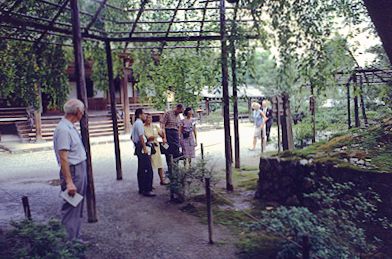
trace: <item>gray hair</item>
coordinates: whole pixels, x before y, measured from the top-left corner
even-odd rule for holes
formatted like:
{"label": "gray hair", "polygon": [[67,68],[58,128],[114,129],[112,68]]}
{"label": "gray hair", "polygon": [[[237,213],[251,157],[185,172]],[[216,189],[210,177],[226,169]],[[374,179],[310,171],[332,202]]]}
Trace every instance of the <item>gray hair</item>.
{"label": "gray hair", "polygon": [[257,110],[261,108],[261,105],[259,103],[255,102],[254,101],[251,105],[252,109]]}
{"label": "gray hair", "polygon": [[70,99],[64,104],[63,108],[66,115],[76,115],[78,111],[84,112],[85,108],[84,103],[77,99]]}

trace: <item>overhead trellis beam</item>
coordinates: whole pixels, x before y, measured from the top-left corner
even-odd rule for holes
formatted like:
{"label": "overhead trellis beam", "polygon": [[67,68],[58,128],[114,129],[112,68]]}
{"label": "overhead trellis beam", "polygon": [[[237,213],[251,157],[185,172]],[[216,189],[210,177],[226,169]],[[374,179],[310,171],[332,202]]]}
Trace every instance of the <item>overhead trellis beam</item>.
{"label": "overhead trellis beam", "polygon": [[[204,23],[207,10],[208,6],[208,3],[210,2],[206,2],[203,10],[202,18],[202,22],[200,26],[200,29],[199,36],[202,36],[204,27]],[[197,44],[197,51],[199,51],[200,41],[198,41]]]}
{"label": "overhead trellis beam", "polygon": [[[127,42],[125,41],[132,42],[160,42],[164,41],[171,42],[176,42],[197,41],[219,41],[220,39],[220,35],[205,35],[203,36],[181,36],[159,37],[143,37],[121,38],[109,38],[108,40],[112,42]],[[258,39],[258,36],[252,35],[246,35],[241,38],[245,39]]]}
{"label": "overhead trellis beam", "polygon": [[[159,21],[137,21],[137,23],[142,24],[170,24],[171,22],[172,21],[166,21],[163,20]],[[172,23],[179,23],[183,24],[190,23],[201,23],[204,21],[200,20],[176,20],[178,21],[173,21]],[[118,21],[117,24],[132,24],[135,22],[133,21]],[[249,22],[253,22],[253,20],[251,19],[246,19],[242,20],[237,20],[236,22],[242,23]],[[205,20],[204,23],[219,23],[219,20]],[[226,20],[227,22],[231,22],[231,20]]]}
{"label": "overhead trellis beam", "polygon": [[44,31],[41,35],[36,41],[36,45],[38,45],[42,39],[46,36],[47,32],[55,25],[56,21],[60,16],[63,12],[65,8],[68,4],[69,0],[65,0],[49,24],[49,28]]}
{"label": "overhead trellis beam", "polygon": [[[170,12],[175,10],[175,8],[147,8],[143,11],[145,12],[150,11],[156,12],[157,11],[167,12],[171,11]],[[178,7],[178,11],[202,11],[206,8],[202,7],[187,7],[189,8],[184,7],[180,7],[179,9]],[[214,10],[219,11],[219,7],[208,7],[207,10]],[[135,12],[139,10],[140,9],[125,9],[129,12]],[[246,7],[239,7],[239,9],[249,10],[252,8]],[[235,8],[233,7],[228,7],[227,10],[232,10]]]}
{"label": "overhead trellis beam", "polygon": [[107,1],[108,0],[103,0],[100,4],[100,5],[96,12],[89,23],[84,29],[85,33],[88,33],[89,30],[94,23],[95,23],[101,12],[104,8]]}
{"label": "overhead trellis beam", "polygon": [[[43,30],[33,28],[17,27],[7,24],[1,24],[0,27],[12,29],[16,30],[14,31],[17,32],[29,32],[37,34],[41,34],[45,31]],[[49,35],[57,38],[61,38],[64,40],[68,40],[71,38],[67,35],[66,35],[59,33],[53,32],[49,32]],[[22,37],[19,36],[21,36],[19,33],[18,37],[14,37],[23,39],[25,37],[31,37],[34,36],[29,34],[25,35],[22,35]],[[13,37],[13,35],[3,35],[6,37]],[[34,40],[35,41],[36,41],[35,37]]]}
{"label": "overhead trellis beam", "polygon": [[[13,18],[17,19],[17,17],[23,18],[23,19],[27,19],[35,21],[44,22],[48,24],[44,24],[49,27],[49,28],[52,27],[47,25],[50,25],[51,21],[50,19],[43,18],[31,15],[28,15],[15,12],[11,12],[8,14],[0,15],[1,16],[8,16],[12,15]],[[56,25],[67,27],[72,27],[72,24],[68,23],[60,22],[56,22]],[[30,21],[24,20],[22,20],[28,23],[30,23]],[[16,17],[14,17],[15,15]]]}
{"label": "overhead trellis beam", "polygon": [[[148,2],[148,0],[143,0],[141,4],[141,6],[138,13],[137,14],[136,18],[132,25],[132,27],[129,33],[129,38],[131,38],[132,37],[137,25],[140,18],[144,10],[145,6]],[[128,45],[128,42],[126,42],[124,48],[124,52],[125,52]]]}
{"label": "overhead trellis beam", "polygon": [[[32,43],[34,43],[37,41],[28,39],[23,38],[19,38],[4,36],[0,36],[0,39],[3,40],[20,41]],[[74,47],[70,44],[63,43],[59,43],[48,41],[40,41],[43,43],[53,45],[59,45],[69,47]]]}
{"label": "overhead trellis beam", "polygon": [[15,2],[7,11],[7,12],[11,12],[20,5],[23,1],[24,0],[19,0],[15,1]]}
{"label": "overhead trellis beam", "polygon": [[[127,13],[125,12],[127,12],[126,10],[122,8],[112,4],[106,3],[105,6],[106,6],[113,9]],[[94,2],[99,3],[103,2],[100,0],[91,0]]]}
{"label": "overhead trellis beam", "polygon": [[[157,49],[160,47],[158,46],[131,46],[133,47],[128,47],[127,50],[135,50],[152,49]],[[165,49],[194,49],[198,48],[198,46],[165,46]],[[199,48],[204,49],[218,49],[221,47],[215,46],[199,46]]]}
{"label": "overhead trellis beam", "polygon": [[[47,25],[38,22],[32,21],[28,21],[16,18],[16,17],[8,15],[0,15],[0,22],[8,24],[12,26],[16,26],[32,28],[40,30],[46,30],[59,33],[72,37],[72,31],[69,29],[62,28],[53,26],[51,27]],[[103,40],[106,38],[97,35],[93,35],[88,33],[84,33],[81,35],[85,38],[95,40]]]}
{"label": "overhead trellis beam", "polygon": [[[183,0],[178,0],[178,3],[171,18],[171,19],[165,34],[165,37],[168,37],[169,34],[172,26],[177,14],[179,6],[180,8],[182,1]],[[162,54],[164,48],[167,43],[168,42],[164,41],[161,44],[161,45],[159,49],[159,53]]]}
{"label": "overhead trellis beam", "polygon": [[[166,31],[136,31],[132,34],[162,34],[166,33]],[[197,30],[184,30],[180,31],[170,31],[170,34],[177,34],[194,33],[198,33],[201,31]],[[117,31],[115,32],[111,32],[111,34],[127,34],[130,32],[124,31]],[[214,31],[210,30],[212,31],[204,31],[207,33],[219,33],[219,31]]]}

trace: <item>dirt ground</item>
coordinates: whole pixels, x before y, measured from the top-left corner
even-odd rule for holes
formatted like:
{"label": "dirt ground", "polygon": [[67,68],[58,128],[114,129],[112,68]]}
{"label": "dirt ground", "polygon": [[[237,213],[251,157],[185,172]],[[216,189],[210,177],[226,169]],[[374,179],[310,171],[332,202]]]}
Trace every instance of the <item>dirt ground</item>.
{"label": "dirt ground", "polygon": [[[236,238],[229,230],[222,226],[216,226],[214,236],[217,244],[209,245],[207,227],[199,219],[180,210],[181,205],[170,203],[168,192],[165,187],[159,186],[157,174],[154,175],[154,184],[158,197],[150,198],[138,195],[137,191],[136,168],[136,157],[134,157],[131,143],[121,143],[123,175],[123,180],[118,182],[115,178],[115,168],[113,144],[97,145],[92,147],[92,152],[98,223],[84,223],[81,237],[92,242],[88,254],[88,258],[236,258]],[[18,154],[13,155],[4,153],[0,153],[0,228],[7,227],[10,220],[16,220],[24,218],[20,197],[24,195],[29,196],[33,219],[43,222],[51,217],[59,217],[59,207],[61,201],[59,197],[59,187],[56,183],[58,176],[58,168],[52,150],[34,153]],[[223,129],[199,133],[199,143],[204,143],[207,155],[218,170],[224,167],[223,136]],[[241,150],[242,165],[257,166],[259,153],[248,151],[251,140],[252,129],[251,125],[246,124],[241,126],[241,136],[247,141],[242,141]]]}

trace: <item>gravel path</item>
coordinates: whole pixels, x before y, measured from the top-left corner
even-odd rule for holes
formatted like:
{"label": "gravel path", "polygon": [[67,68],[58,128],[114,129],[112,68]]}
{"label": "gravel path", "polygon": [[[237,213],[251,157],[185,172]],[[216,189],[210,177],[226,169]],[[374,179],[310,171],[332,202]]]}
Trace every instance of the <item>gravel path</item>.
{"label": "gravel path", "polygon": [[[165,187],[159,186],[156,172],[154,182],[158,196],[154,198],[143,197],[137,194],[136,163],[131,143],[121,143],[123,175],[123,181],[115,181],[115,173],[114,150],[112,144],[92,146],[93,167],[96,195],[98,222],[93,224],[85,223],[82,232],[83,237],[95,244],[89,250],[88,258],[236,258],[235,239],[227,229],[221,226],[216,226],[214,236],[218,243],[210,246],[207,242],[207,226],[201,223],[199,219],[181,211],[180,206],[168,202],[169,198],[168,193]],[[12,155],[0,153],[0,227],[6,226],[11,219],[17,220],[23,218],[23,211],[21,206],[20,197],[26,194],[29,198],[34,220],[46,220],[51,217],[58,217],[60,204],[58,180],[58,168],[52,151]],[[199,143],[205,142],[206,152],[217,168],[223,168],[224,164],[223,139],[223,129],[199,133]],[[247,151],[251,140],[242,142],[242,163],[253,166],[257,166],[258,160],[258,153]],[[250,125],[244,125],[240,135],[247,139],[253,130]]]}

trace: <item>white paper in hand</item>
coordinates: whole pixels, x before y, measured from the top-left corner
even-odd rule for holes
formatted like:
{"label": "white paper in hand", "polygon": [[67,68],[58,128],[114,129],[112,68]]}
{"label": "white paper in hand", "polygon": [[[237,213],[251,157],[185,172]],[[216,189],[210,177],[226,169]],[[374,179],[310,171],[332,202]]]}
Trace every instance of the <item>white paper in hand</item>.
{"label": "white paper in hand", "polygon": [[[147,146],[146,145],[147,155],[151,155],[151,147]],[[144,150],[142,150],[142,153],[145,154]]]}
{"label": "white paper in hand", "polygon": [[83,200],[83,196],[78,193],[75,193],[75,195],[73,197],[68,194],[67,190],[64,191],[60,193],[60,195],[62,198],[74,207],[78,206],[79,203]]}
{"label": "white paper in hand", "polygon": [[163,148],[168,149],[169,147],[170,146],[166,143],[162,145]]}

